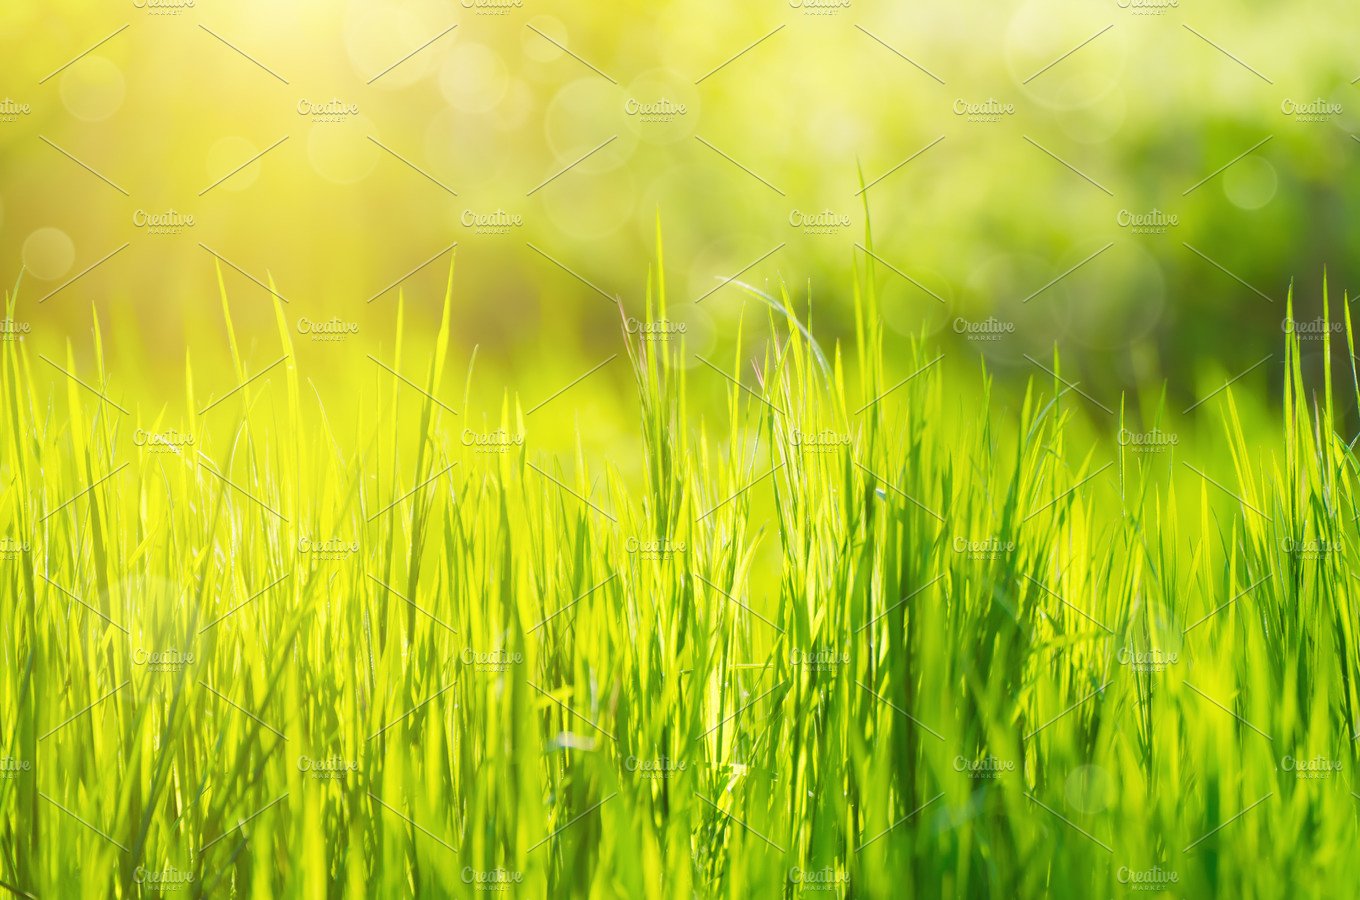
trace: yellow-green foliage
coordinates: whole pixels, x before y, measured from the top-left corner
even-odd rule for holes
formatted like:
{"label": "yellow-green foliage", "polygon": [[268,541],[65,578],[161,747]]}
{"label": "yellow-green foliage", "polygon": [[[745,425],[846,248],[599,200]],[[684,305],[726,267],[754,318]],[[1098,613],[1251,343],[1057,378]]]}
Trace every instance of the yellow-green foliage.
{"label": "yellow-green foliage", "polygon": [[[1357,632],[1350,559],[1356,527],[1356,460],[1332,422],[1332,382],[1314,399],[1290,342],[1281,433],[1248,433],[1229,389],[1198,412],[1222,420],[1224,438],[1144,456],[1110,434],[1079,450],[1072,419],[1081,400],[1058,381],[1032,385],[1017,411],[992,403],[986,374],[961,377],[925,345],[884,347],[871,270],[855,280],[856,352],[816,345],[786,296],[762,298],[773,340],[753,363],[739,335],[733,356],[688,370],[683,345],[628,340],[644,455],[631,484],[612,461],[536,450],[517,400],[501,406],[499,453],[467,445],[459,417],[435,397],[446,378],[450,299],[428,357],[398,349],[354,400],[339,434],[297,369],[282,311],[268,373],[244,365],[223,290],[223,313],[240,391],[201,394],[190,367],[185,410],[120,409],[99,366],[48,396],[22,342],[3,344],[0,604],[0,881],[13,892],[44,897],[144,896],[163,888],[196,896],[322,897],[483,896],[493,887],[515,897],[1114,897],[1150,876],[1172,896],[1334,896],[1353,880]],[[648,320],[667,316],[659,264],[646,299]],[[688,393],[698,378],[725,391],[716,404]],[[1301,774],[1289,759],[1326,764]]]}

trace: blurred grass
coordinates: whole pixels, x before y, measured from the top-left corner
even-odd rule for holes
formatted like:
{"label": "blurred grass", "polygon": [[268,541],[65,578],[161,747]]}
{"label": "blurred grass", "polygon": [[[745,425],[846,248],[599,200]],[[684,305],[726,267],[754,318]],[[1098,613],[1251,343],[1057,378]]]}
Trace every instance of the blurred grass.
{"label": "blurred grass", "polygon": [[[424,2],[201,5],[165,17],[64,1],[0,7],[7,98],[32,109],[0,116],[0,271],[17,281],[0,334],[0,634],[0,887],[32,896],[921,896],[1335,896],[1353,879],[1355,728],[1355,360],[1348,298],[1338,332],[1282,334],[1280,318],[1329,316],[1323,265],[1348,285],[1352,87],[1345,4],[1243,9],[1215,0],[1145,18],[1055,2],[845,9],[837,16],[715,2],[517,8],[498,18]],[[665,128],[641,124],[626,102],[680,100],[688,111]],[[1014,101],[1018,114],[991,125],[965,122],[954,102]],[[1156,209],[1179,217],[1170,234],[1134,236],[1116,217]],[[133,215],[170,209],[196,217],[186,234],[150,235]],[[956,315],[1014,326],[993,344],[955,331]],[[337,97],[360,115],[318,124],[296,108]],[[1286,118],[1281,100],[1336,102],[1323,123]],[[459,18],[459,28],[372,86],[370,77]],[[202,30],[229,36],[289,77],[284,86]],[[439,261],[374,294],[456,237],[457,278]],[[848,218],[829,234],[793,228],[790,210]],[[506,234],[469,229],[465,213],[522,215]],[[531,187],[613,134],[609,148],[542,191]],[[699,75],[776,27],[779,34],[701,85]],[[1021,80],[1112,21],[1116,27],[1039,78]],[[668,212],[668,270],[652,254],[656,209]],[[52,69],[129,21],[132,27],[49,81]],[[1201,188],[1185,189],[1268,135],[1271,142]],[[456,200],[382,149],[379,140],[461,193]],[[1204,33],[1274,77],[1260,80],[1200,38]],[[782,241],[785,248],[709,297],[722,279]],[[125,241],[127,250],[65,290],[68,279]],[[628,319],[686,330],[653,341]],[[1109,242],[1111,252],[1056,283],[1052,279]],[[339,340],[316,340],[309,323],[338,322]],[[1104,195],[1059,163],[1066,159],[1110,189]],[[278,150],[203,190],[269,145]]]}

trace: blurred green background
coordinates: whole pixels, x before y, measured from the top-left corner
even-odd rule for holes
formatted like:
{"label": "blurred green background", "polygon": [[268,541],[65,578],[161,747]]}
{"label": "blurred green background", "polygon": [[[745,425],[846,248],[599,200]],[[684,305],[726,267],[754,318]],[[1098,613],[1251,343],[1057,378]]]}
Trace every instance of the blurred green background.
{"label": "blurred green background", "polygon": [[[871,276],[880,292],[890,385],[941,351],[948,388],[924,379],[884,401],[885,418],[910,437],[928,417],[939,465],[905,452],[903,476],[964,499],[961,533],[983,540],[1009,470],[984,471],[1022,431],[994,440],[980,402],[979,362],[998,376],[1001,407],[1035,377],[1051,398],[1053,354],[1080,391],[1063,400],[1091,416],[1036,452],[1035,472],[1086,457],[1097,512],[1123,515],[1121,527],[1180,541],[1176,512],[1212,540],[1206,510],[1240,483],[1296,485],[1269,465],[1228,476],[1245,454],[1197,454],[1227,402],[1199,405],[1229,379],[1251,449],[1273,452],[1288,286],[1293,282],[1314,378],[1323,343],[1311,333],[1327,271],[1336,309],[1355,278],[1346,212],[1359,186],[1353,9],[1339,2],[1240,5],[1218,0],[895,4],[867,0],[573,4],[540,0],[352,3],[134,0],[113,3],[23,2],[0,6],[0,283],[20,286],[0,339],[29,342],[33,374],[58,407],[63,391],[108,412],[68,383],[57,362],[131,410],[139,429],[193,433],[205,459],[232,459],[240,432],[238,404],[204,408],[240,384],[216,278],[220,268],[246,373],[262,373],[281,359],[271,279],[298,358],[273,370],[257,416],[316,429],[295,443],[296,426],[272,435],[299,456],[349,441],[326,465],[298,464],[293,529],[349,538],[364,528],[332,493],[303,490],[342,473],[376,497],[397,497],[424,479],[421,396],[452,259],[453,330],[437,398],[462,414],[435,442],[444,454],[463,428],[494,431],[508,395],[528,409],[525,457],[621,515],[608,492],[640,498],[647,456],[619,318],[645,318],[645,288],[663,231],[670,324],[683,327],[690,428],[712,430],[715,456],[757,458],[763,431],[722,373],[758,391],[769,310],[727,277],[788,297],[825,349],[852,334],[854,276]],[[949,678],[932,679],[941,722],[958,709],[952,660],[971,660],[976,637],[1012,632],[991,602],[990,563],[936,555],[921,541],[918,568],[962,566],[984,627],[940,628],[957,643],[923,640]],[[1291,631],[1265,627],[1249,641],[1220,641],[1223,698],[1240,682],[1291,729],[1297,710],[1279,702]],[[745,569],[758,605],[842,594],[838,580],[786,577],[789,560],[806,561],[756,524]],[[1133,469],[1178,472],[1164,519],[1126,514],[1124,450]],[[1195,550],[1183,573],[1204,581],[1191,592],[1169,576],[1156,601],[1207,611],[1229,598],[1209,574],[1219,559]],[[1122,395],[1130,397],[1128,427],[1148,433],[1166,384],[1174,450],[1112,447]],[[1236,778],[1227,721],[1194,718],[1198,768]],[[476,455],[463,443],[469,491],[514,479],[502,454]],[[1345,845],[1334,804],[1325,817],[1295,806],[1329,836],[1270,845],[1276,855]],[[1302,605],[1293,579],[1268,606],[1286,624],[1335,606],[1323,589]],[[789,522],[831,527],[839,480],[826,478]],[[360,403],[379,406],[366,422],[398,422],[391,459],[368,456]],[[989,686],[996,698],[1021,696],[1033,657],[1018,653]],[[1215,785],[1180,794],[1207,824],[1254,798],[1217,805]],[[1061,530],[1040,551],[1079,558],[1097,542],[1083,515],[1075,549]],[[778,493],[753,489],[751,523],[780,523]],[[297,372],[308,409],[286,418],[285,373]],[[1131,576],[1108,602],[1143,611],[1142,584]],[[544,526],[542,557],[573,549],[564,529]],[[483,572],[473,570],[463,601],[481,616]],[[854,554],[831,551],[806,563],[848,570]],[[54,497],[63,472],[56,449],[43,460]],[[681,456],[704,442],[652,431]],[[572,596],[565,580],[517,602]],[[1048,759],[1062,769],[1084,745],[1073,740]],[[869,403],[861,373],[850,373],[846,396]],[[1280,544],[1264,529],[1255,535],[1263,564]],[[39,432],[51,449],[79,417]],[[823,724],[813,715],[780,719],[807,734]],[[105,381],[99,379],[93,312],[103,337]],[[872,765],[885,776],[902,756],[879,754]],[[1074,580],[1104,585],[1103,562]],[[422,387],[395,389],[387,365]],[[1055,712],[1070,701],[1056,689],[1042,695]],[[1049,846],[1027,828],[1017,846]],[[338,645],[316,638],[317,660]],[[1312,722],[1330,698],[1316,694]]]}
{"label": "blurred green background", "polygon": [[[1357,193],[1356,57],[1345,3],[1286,4],[1195,2],[840,4],[682,2],[591,5],[550,2],[236,2],[142,0],[124,3],[9,3],[0,8],[0,96],[0,278],[10,285],[24,272],[17,315],[40,351],[91,353],[90,310],[129,329],[110,364],[112,393],[172,405],[181,397],[186,351],[209,374],[228,360],[211,250],[258,280],[275,279],[291,323],[341,321],[358,327],[340,341],[299,341],[300,362],[322,397],[345,398],[344,376],[393,343],[397,292],[372,296],[456,241],[454,361],[477,357],[477,386],[492,408],[507,387],[531,402],[618,350],[618,313],[601,291],[638,318],[659,215],[665,236],[671,308],[694,355],[729,353],[741,316],[761,334],[760,310],[724,277],[775,290],[782,279],[825,343],[850,331],[849,265],[864,264],[865,180],[887,327],[898,335],[937,334],[967,366],[980,354],[1005,381],[1045,375],[1029,360],[1062,352],[1065,373],[1111,408],[1122,391],[1160,390],[1164,377],[1180,407],[1199,398],[1202,368],[1233,376],[1274,353],[1239,389],[1278,383],[1286,287],[1296,284],[1302,321],[1318,315],[1324,265],[1336,294],[1351,286],[1357,237],[1344,212]],[[268,294],[243,274],[224,269],[244,347],[274,331]],[[433,329],[449,255],[407,278],[409,340]],[[138,223],[138,214],[193,217],[171,234]],[[957,332],[992,317],[1007,326],[987,340]],[[598,387],[628,390],[622,366],[602,371]],[[127,247],[40,305],[35,302],[126,243]],[[1128,217],[1151,215],[1164,225],[1144,234]]]}

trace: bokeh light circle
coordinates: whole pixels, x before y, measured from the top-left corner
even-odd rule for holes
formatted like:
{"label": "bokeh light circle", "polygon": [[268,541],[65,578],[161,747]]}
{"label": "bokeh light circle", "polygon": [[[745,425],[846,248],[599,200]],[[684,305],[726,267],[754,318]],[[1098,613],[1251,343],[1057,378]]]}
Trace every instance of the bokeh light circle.
{"label": "bokeh light circle", "polygon": [[609,190],[602,192],[592,180],[563,178],[553,182],[536,195],[541,200],[545,214],[555,228],[576,238],[597,239],[613,234],[629,222],[635,206],[637,194],[636,178],[630,172],[623,171],[609,174]]}
{"label": "bokeh light circle", "polygon": [[372,141],[364,139],[363,135],[373,133],[374,124],[363,115],[355,116],[354,129],[330,124],[313,125],[307,138],[307,153],[313,169],[324,179],[336,184],[354,184],[366,178],[375,169],[380,151]]}
{"label": "bokeh light circle", "polygon": [[455,108],[469,112],[486,112],[496,107],[506,95],[510,79],[507,67],[499,55],[489,47],[480,43],[465,42],[450,50],[439,71],[439,84],[442,95]]}
{"label": "bokeh light circle", "polygon": [[1073,770],[1068,776],[1065,783],[1065,796],[1069,807],[1084,814],[1095,814],[1108,809],[1114,799],[1115,789],[1114,780],[1106,769],[1098,765],[1083,765]]}
{"label": "bokeh light circle", "polygon": [[71,270],[75,257],[75,248],[72,240],[66,232],[56,227],[42,227],[30,233],[23,244],[22,257],[25,269],[37,278],[45,280],[53,280],[61,277]]}
{"label": "bokeh light circle", "polygon": [[[344,39],[348,57],[356,75],[365,83],[374,78],[373,88],[395,90],[410,86],[430,74],[441,61],[440,50],[445,51],[459,39],[459,29],[440,35],[450,24],[448,5],[430,2],[375,5],[353,1],[346,15],[344,27]],[[435,44],[414,53],[432,38]]]}
{"label": "bokeh light circle", "polygon": [[551,16],[539,15],[531,19],[524,30],[522,45],[525,56],[534,62],[547,63],[556,60],[565,55],[559,47],[554,45],[553,40],[566,47],[569,39],[567,29],[559,19]]}
{"label": "bokeh light circle", "polygon": [[63,104],[70,114],[85,122],[97,122],[105,120],[114,115],[123,104],[126,94],[126,83],[121,69],[106,57],[88,56],[68,69],[60,76],[60,92]]}
{"label": "bokeh light circle", "polygon": [[1227,199],[1239,208],[1247,210],[1259,209],[1269,203],[1275,196],[1278,186],[1278,176],[1273,165],[1259,156],[1248,156],[1235,164],[1224,173],[1222,188]]}
{"label": "bokeh light circle", "polygon": [[577,177],[611,171],[623,165],[636,149],[637,136],[623,129],[612,134],[600,124],[621,102],[619,89],[598,77],[574,80],[556,92],[544,112],[544,133],[551,151],[557,159],[555,171],[579,159],[608,140],[609,144],[572,167],[570,175]]}
{"label": "bokeh light circle", "polygon": [[[1069,110],[1094,104],[1114,92],[1125,77],[1128,58],[1127,37],[1117,27],[1100,34],[1096,28],[1086,34],[1073,34],[1058,26],[1066,24],[1063,9],[1046,0],[1031,0],[1017,10],[1008,23],[1004,47],[1008,70],[1028,98],[1050,109]],[[1069,43],[1055,42],[1055,35],[1061,31],[1068,34]],[[1088,38],[1091,46],[1081,45]]]}
{"label": "bokeh light circle", "polygon": [[[253,158],[261,150],[255,144],[243,137],[234,135],[219,139],[209,149],[205,158],[204,175],[210,182],[214,182],[233,171],[245,161]],[[261,161],[255,161],[236,172],[216,186],[214,190],[237,192],[245,190],[258,180],[261,169]]]}

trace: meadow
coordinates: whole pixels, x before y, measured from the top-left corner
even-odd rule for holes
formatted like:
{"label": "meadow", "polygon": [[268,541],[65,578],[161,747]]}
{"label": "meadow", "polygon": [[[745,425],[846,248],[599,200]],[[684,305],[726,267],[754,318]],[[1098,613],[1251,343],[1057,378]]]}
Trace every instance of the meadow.
{"label": "meadow", "polygon": [[[1240,384],[1214,391],[1185,427],[1153,410],[1116,409],[1117,427],[1094,429],[1056,354],[1017,396],[996,397],[986,368],[947,369],[931,340],[885,339],[875,265],[864,256],[839,298],[854,311],[854,342],[827,343],[790,295],[745,290],[763,320],[725,356],[689,366],[683,334],[618,328],[632,377],[641,455],[629,465],[583,452],[545,453],[523,400],[510,394],[480,429],[448,392],[451,290],[430,353],[405,349],[399,313],[395,356],[363,378],[342,416],[318,401],[277,298],[275,366],[246,365],[224,285],[220,309],[238,387],[204,389],[189,358],[183,408],[147,410],[108,391],[100,320],[94,320],[95,371],[35,354],[17,337],[0,345],[4,439],[0,517],[4,678],[0,680],[0,884],[18,896],[527,897],[1337,897],[1355,874],[1356,586],[1348,561],[1358,513],[1357,461],[1333,411],[1360,399],[1359,381],[1332,384],[1332,360],[1353,359],[1348,302],[1337,304],[1344,333],[1327,330],[1323,383],[1304,378],[1298,334],[1281,338],[1284,377],[1270,423],[1238,413]],[[660,254],[649,278],[643,322],[670,321]],[[5,298],[11,322],[23,318],[23,285]]]}

